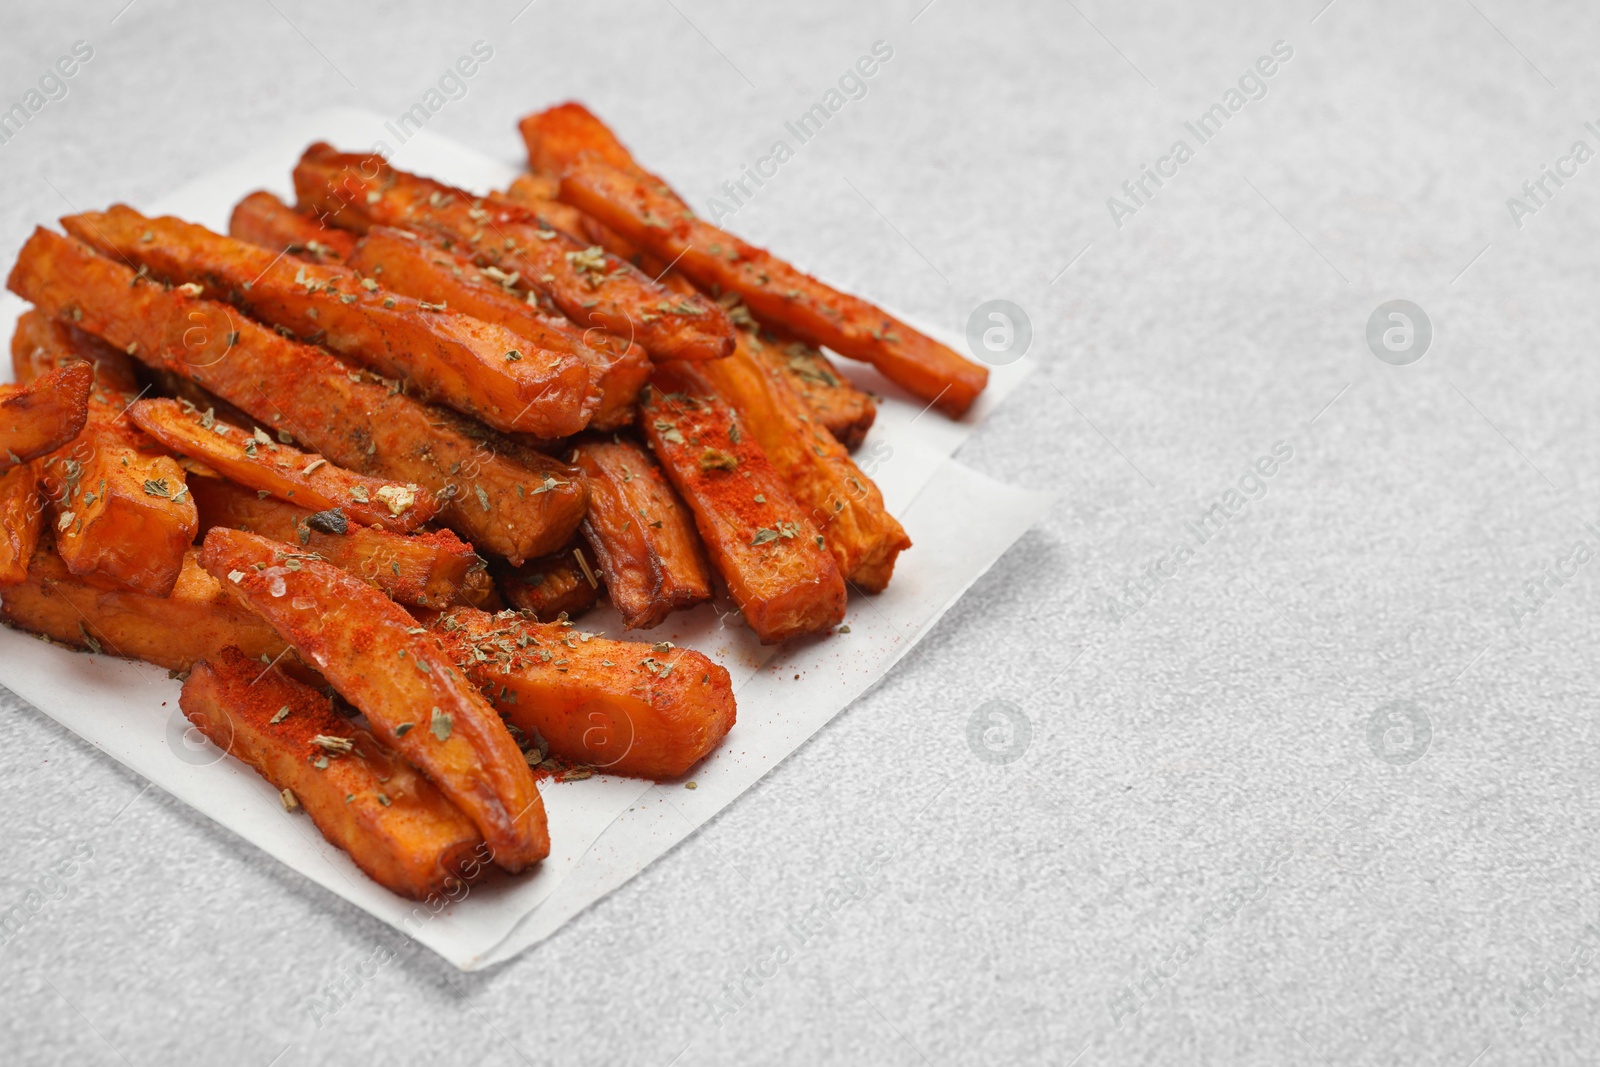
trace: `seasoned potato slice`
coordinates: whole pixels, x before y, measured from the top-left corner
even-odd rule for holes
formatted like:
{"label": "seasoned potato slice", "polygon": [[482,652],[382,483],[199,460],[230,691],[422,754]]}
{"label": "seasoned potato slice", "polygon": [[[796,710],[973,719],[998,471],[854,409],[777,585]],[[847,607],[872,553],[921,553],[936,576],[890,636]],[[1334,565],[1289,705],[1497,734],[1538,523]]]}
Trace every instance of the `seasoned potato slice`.
{"label": "seasoned potato slice", "polygon": [[629,628],[650,628],[661,622],[671,613],[712,599],[710,571],[691,515],[657,465],[642,448],[630,442],[587,442],[575,448],[569,460],[587,474],[591,492],[590,508],[582,530],[597,562],[612,602]]}
{"label": "seasoned potato slice", "polygon": [[299,206],[340,227],[362,233],[376,224],[426,230],[451,238],[479,264],[515,274],[547,294],[568,318],[583,326],[595,326],[638,343],[656,360],[721,358],[732,349],[732,328],[720,307],[703,297],[675,295],[630,265],[553,227],[536,212],[505,200],[476,198],[465,191],[394,169],[378,156],[339,153],[327,145],[312,145],[303,156],[294,174]]}
{"label": "seasoned potato slice", "polygon": [[25,583],[0,589],[0,619],[13,627],[41,634],[65,645],[148,662],[172,671],[188,670],[197,660],[215,656],[225,647],[234,646],[263,663],[277,661],[288,645],[256,614],[237,603],[198,563],[194,549],[186,554],[182,571],[169,596],[159,597],[113,586],[95,577],[74,575],[56,552],[43,545],[33,555]]}
{"label": "seasoned potato slice", "polygon": [[797,502],[737,413],[680,365],[657,365],[649,394],[641,405],[640,428],[671,482],[691,510],[706,550],[747,622],[763,643],[776,643],[793,636],[824,631],[841,622],[847,606],[844,579],[824,539]]}
{"label": "seasoned potato slice", "polygon": [[414,484],[390,482],[358,474],[280,442],[258,428],[254,433],[168,399],[141,400],[131,405],[129,415],[136,424],[169,449],[193,459],[245,487],[317,511],[339,508],[353,521],[399,533],[411,532],[433,518],[439,509],[435,498]]}
{"label": "seasoned potato slice", "polygon": [[406,536],[353,523],[339,508],[317,513],[258,493],[221,478],[190,475],[189,484],[197,507],[202,535],[216,525],[257,533],[314,554],[366,581],[400,603],[436,610],[459,604],[495,605],[495,592],[484,562],[471,547],[448,529]]}
{"label": "seasoned potato slice", "polygon": [[586,427],[593,408],[587,366],[571,352],[538,349],[505,329],[442,307],[385,291],[373,280],[336,265],[305,263],[175,218],[148,218],[120,204],[107,211],[68,217],[62,221],[69,233],[106,255],[140,265],[158,278],[191,286],[195,293],[235,304],[254,317],[325,346],[380,373],[412,381],[424,398],[436,400],[500,430],[560,438]]}
{"label": "seasoned potato slice", "polygon": [[506,604],[543,622],[554,622],[564,617],[575,618],[593,607],[598,598],[599,582],[591,564],[584,557],[585,547],[574,543],[562,552],[530,561],[518,567],[501,566],[496,572],[496,584]]}
{"label": "seasoned potato slice", "polygon": [[445,505],[439,519],[478,547],[518,562],[557,550],[569,540],[582,520],[588,495],[581,474],[539,452],[515,444],[450,411],[411,399],[395,384],[355,370],[318,349],[286,339],[219,304],[139,280],[132,269],[97,254],[75,241],[39,228],[24,246],[7,286],[53,317],[67,319],[154,367],[172,371],[239,406],[264,425],[307,444],[333,462],[357,472],[421,484]]}
{"label": "seasoned potato slice", "polygon": [[264,618],[342,695],[365,714],[376,737],[410,761],[471,818],[493,850],[494,863],[513,873],[541,860],[550,852],[546,815],[532,772],[494,709],[451,667],[438,641],[426,635],[405,610],[363,581],[325,562],[309,558],[280,543],[253,534],[218,527],[206,534],[201,564],[245,604]]}
{"label": "seasoned potato slice", "polygon": [[0,475],[0,586],[14,585],[26,581],[30,563],[38,545],[43,521],[44,499],[41,491],[38,466],[26,462]]}
{"label": "seasoned potato slice", "polygon": [[492,267],[483,272],[468,258],[423,240],[411,232],[375,226],[362,238],[347,263],[367,276],[380,278],[389,289],[435,303],[443,303],[483,320],[503,326],[542,349],[568,348],[590,367],[598,402],[590,421],[591,430],[612,430],[632,422],[634,400],[649,376],[650,360],[641,347],[600,330],[581,330],[562,316],[548,314],[519,295],[514,278]]}
{"label": "seasoned potato slice", "polygon": [[300,213],[270,192],[258,191],[248,195],[235,206],[229,221],[229,235],[243,241],[312,262],[323,263],[341,263],[352,251],[355,240],[348,232],[324,226],[313,217]]}
{"label": "seasoned potato slice", "polygon": [[0,385],[0,473],[61,447],[79,435],[87,419],[89,394],[94,378],[93,368],[86,363],[72,363],[47,372],[29,384],[8,386]]}
{"label": "seasoned potato slice", "polygon": [[694,650],[605,639],[559,624],[540,624],[508,612],[493,616],[473,609],[456,609],[436,619],[430,627],[459,665],[511,723],[546,740],[552,754],[611,773],[658,779],[680,777],[716,747],[732,727],[737,713],[730,678],[726,670]]}
{"label": "seasoned potato slice", "polygon": [[183,686],[179,702],[184,714],[212,743],[249,765],[281,792],[285,808],[302,807],[328,841],[347,853],[370,878],[397,894],[418,899],[439,895],[487,870],[487,848],[472,821],[401,757],[333,709],[330,697],[230,648],[197,664]]}

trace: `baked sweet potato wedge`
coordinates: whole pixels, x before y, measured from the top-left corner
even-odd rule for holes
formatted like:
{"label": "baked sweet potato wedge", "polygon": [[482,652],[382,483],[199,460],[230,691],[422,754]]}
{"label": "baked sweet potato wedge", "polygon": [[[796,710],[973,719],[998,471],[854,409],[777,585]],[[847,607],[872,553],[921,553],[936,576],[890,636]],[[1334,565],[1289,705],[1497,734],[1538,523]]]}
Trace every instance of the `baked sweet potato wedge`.
{"label": "baked sweet potato wedge", "polygon": [[[553,195],[543,196],[536,192],[530,175],[521,175],[529,181],[518,186],[516,178],[506,191],[490,191],[486,200],[515,205],[532,210],[546,227],[575,238],[585,247],[595,242],[586,240],[585,216],[575,208],[559,201]],[[551,189],[559,191],[558,179],[553,185],[545,182],[537,182],[540,192]]]}
{"label": "baked sweet potato wedge", "polygon": [[637,445],[619,440],[614,442],[587,442],[576,447],[568,459],[586,474],[590,488],[590,506],[582,528],[613,603],[628,628],[651,628],[672,613],[712,599],[711,575],[690,513],[649,455]]}
{"label": "baked sweet potato wedge", "polygon": [[224,647],[237,646],[247,655],[265,663],[277,660],[288,646],[259,616],[235,602],[198,563],[194,549],[187,552],[180,576],[169,595],[160,597],[112,586],[93,576],[74,575],[56,552],[43,543],[33,555],[25,582],[0,590],[0,620],[16,628],[43,635],[68,646],[148,662],[172,671],[186,671],[198,660],[216,656]]}
{"label": "baked sweet potato wedge", "polygon": [[737,293],[757,320],[777,326],[810,343],[826,346],[844,356],[868,362],[909,393],[956,418],[970,407],[987,383],[987,368],[963,357],[862,299],[840,292],[772,255],[692,215],[676,197],[662,194],[654,184],[611,166],[587,154],[567,163],[562,172],[561,198],[671,264],[705,290]]}
{"label": "baked sweet potato wedge", "polygon": [[742,306],[729,312],[742,332],[749,350],[782,375],[802,402],[811,418],[824,427],[839,444],[851,452],[859,447],[875,420],[878,407],[873,397],[853,384],[817,347],[758,326],[746,316],[741,323]]}
{"label": "baked sweet potato wedge", "polygon": [[563,317],[548,315],[526,300],[517,287],[520,280],[493,267],[479,269],[470,259],[426,241],[411,232],[388,227],[373,227],[362,237],[346,264],[368,277],[378,278],[389,288],[429,302],[442,303],[487,322],[503,326],[540,349],[568,349],[591,368],[592,386],[599,399],[588,426],[595,430],[613,430],[632,422],[634,400],[649,376],[650,362],[643,348],[600,330],[580,330]]}
{"label": "baked sweet potato wedge", "polygon": [[[559,205],[559,173],[536,169],[516,175],[504,190],[494,194],[529,207],[542,208],[551,205]],[[577,231],[567,230],[575,235]]]}
{"label": "baked sweet potato wedge", "polygon": [[528,115],[519,121],[519,130],[526,146],[531,170],[557,178],[552,196],[558,195],[560,175],[570,164],[586,154],[641,180],[651,182],[661,194],[684,204],[662,179],[640,167],[632,154],[609,127],[582,104],[570,101]]}
{"label": "baked sweet potato wedge", "polygon": [[8,280],[9,287],[52,317],[66,319],[154,367],[173,371],[235,404],[280,435],[291,435],[333,462],[361,473],[420,484],[444,504],[439,520],[479,547],[517,562],[557,550],[569,540],[583,517],[588,496],[581,474],[539,452],[513,444],[468,419],[405,395],[397,384],[355,370],[318,349],[288,339],[241,316],[229,307],[137,279],[134,270],[97,254],[75,241],[39,228],[26,243]]}
{"label": "baked sweet potato wedge", "polygon": [[337,226],[363,233],[375,224],[432,231],[452,239],[479,264],[515,274],[544,291],[569,318],[583,326],[596,326],[640,344],[655,360],[722,358],[732,347],[732,328],[719,306],[705,298],[675,296],[631,266],[552,227],[533,210],[503,200],[478,198],[459,189],[393,169],[378,155],[340,154],[325,144],[308,147],[293,175],[300,206]]}
{"label": "baked sweet potato wedge", "polygon": [[570,351],[539,350],[504,328],[380,288],[375,280],[337,265],[305,263],[172,217],[150,218],[121,205],[62,219],[68,232],[105,255],[140,265],[160,280],[200,287],[195,293],[234,304],[254,317],[329,348],[376,371],[414,383],[420,395],[476,417],[497,429],[554,438],[569,435],[586,426],[593,408],[587,366]]}
{"label": "baked sweet potato wedge", "polygon": [[641,404],[640,428],[665,473],[691,511],[708,554],[750,627],[765,645],[799,635],[825,631],[842,621],[847,606],[844,578],[823,537],[788,490],[752,434],[729,404],[707,390],[686,364],[657,365],[648,394]]}
{"label": "baked sweet potato wedge", "polygon": [[230,237],[315,263],[338,263],[347,258],[354,245],[354,237],[347,232],[324,226],[313,217],[299,212],[270,192],[258,190],[248,195],[236,205],[231,215],[228,232]]}
{"label": "baked sweet potato wedge", "polygon": [[347,853],[363,872],[390,891],[416,900],[442,894],[486,869],[484,841],[471,820],[393,750],[334,710],[329,697],[231,648],[195,665],[181,691],[180,706],[187,719],[217,746],[250,766],[281,792],[285,808],[302,807],[329,842]]}
{"label": "baked sweet potato wedge", "polygon": [[196,508],[187,488],[185,471],[170,457],[148,455],[120,442],[110,433],[96,435],[92,428],[81,442],[89,448],[86,458],[77,461],[68,454],[44,460],[57,551],[72,572],[82,575],[93,574],[153,596],[166,596],[173,590],[198,527]]}
{"label": "baked sweet potato wedge", "polygon": [[[166,594],[176,582],[197,527],[194,507],[188,496],[185,471],[125,416],[131,395],[93,385],[84,400],[81,431],[66,444],[35,461],[57,550],[74,573],[91,574],[158,597]],[[19,320],[18,336],[31,361],[60,367],[88,379],[94,373],[89,362],[78,358],[78,353],[96,348],[82,332],[33,312]]]}
{"label": "baked sweet potato wedge", "polygon": [[94,376],[93,368],[85,363],[72,363],[44,374],[29,384],[0,386],[0,473],[57,449],[71,441],[82,431],[88,415],[88,399]]}
{"label": "baked sweet potato wedge", "polygon": [[133,421],[152,437],[175,452],[191,458],[243,486],[316,511],[340,508],[351,521],[399,533],[409,533],[432,519],[439,509],[436,498],[412,483],[396,483],[361,475],[278,441],[258,428],[252,432],[166,398],[133,402],[128,412]]}
{"label": "baked sweet potato wedge", "polygon": [[565,551],[528,562],[518,567],[503,565],[495,569],[496,585],[505,603],[515,610],[527,613],[542,622],[554,622],[562,618],[575,618],[596,604],[600,585],[592,566],[584,557],[584,547],[574,544]]}
{"label": "baked sweet potato wedge", "polygon": [[727,359],[683,369],[684,377],[698,377],[717,395],[739,412],[741,425],[753,436],[791,493],[820,532],[846,580],[868,592],[879,592],[887,585],[899,553],[912,543],[902,527],[886,510],[879,488],[856,465],[845,448],[811,417],[783,374],[755,351],[763,344],[751,333],[742,332],[735,353]]}
{"label": "baked sweet potato wedge", "polygon": [[137,363],[132,358],[70,324],[57,321],[31,307],[20,316],[11,343],[13,373],[18,383],[27,384],[52,371],[76,362],[88,362],[93,369],[93,389],[119,393],[136,394],[141,387],[136,371]]}
{"label": "baked sweet potato wedge", "polygon": [[[727,293],[718,298],[736,329],[762,343],[749,346],[780,369],[815,418],[848,450],[857,448],[876,419],[876,401],[841,374],[817,347],[759,325],[734,293]],[[593,140],[604,142],[602,157],[616,164],[618,153],[633,167],[632,161],[608,129],[580,105],[563,105],[523,120],[523,132],[530,145],[530,158],[556,164],[580,154]],[[557,205],[578,216],[568,224],[572,230],[620,258],[630,262],[668,288],[678,292],[695,292],[694,285],[673,267],[586,214],[566,205]],[[549,172],[518,175],[503,195],[549,216],[555,210],[544,198],[556,194],[560,181]],[[553,112],[562,112],[557,125],[559,151],[538,153],[534,148],[537,134],[530,134],[530,122],[551,116]]]}
{"label": "baked sweet potato wedge", "polygon": [[375,586],[399,603],[437,610],[464,603],[480,607],[495,604],[495,591],[483,560],[451,531],[441,530],[405,536],[351,522],[340,508],[318,513],[253,491],[224,478],[190,475],[188,483],[198,510],[201,535],[217,526],[254,532],[311,553]]}
{"label": "baked sweet potato wedge", "polygon": [[429,627],[461,667],[507,719],[526,733],[542,736],[553,754],[612,773],[660,780],[681,776],[718,745],[734,723],[737,710],[728,671],[694,650],[611,640],[578,631],[565,624],[541,624],[508,612],[493,616],[473,609],[456,609],[437,618]]}
{"label": "baked sweet potato wedge", "polygon": [[438,641],[423,634],[405,610],[361,580],[325,562],[303,558],[290,547],[254,534],[218,527],[207,533],[201,555],[202,566],[269,623],[346,698],[365,714],[375,735],[417,767],[474,822],[493,851],[494,862],[513,873],[543,859],[550,852],[545,810],[532,773],[494,709],[449,664]]}
{"label": "baked sweet potato wedge", "polygon": [[44,502],[37,465],[25,462],[0,475],[0,587],[18,584],[27,580],[29,566],[39,542],[43,522]]}
{"label": "baked sweet potato wedge", "polygon": [[[613,255],[628,262],[658,283],[665,285],[669,266],[571,205],[556,200],[559,190],[559,177],[553,174],[541,172],[520,174],[511,181],[505,190],[490,194],[494,198],[519,205],[534,211],[553,227],[571,235],[586,243],[600,246]],[[690,284],[687,290],[696,292]]]}

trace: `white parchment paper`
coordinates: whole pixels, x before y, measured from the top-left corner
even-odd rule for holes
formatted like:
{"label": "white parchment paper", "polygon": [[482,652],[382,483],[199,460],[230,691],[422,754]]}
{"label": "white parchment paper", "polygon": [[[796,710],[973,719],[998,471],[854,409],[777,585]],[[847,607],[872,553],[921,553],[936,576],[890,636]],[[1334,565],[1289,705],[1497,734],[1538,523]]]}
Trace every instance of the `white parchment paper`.
{"label": "white parchment paper", "polygon": [[[467,970],[510,959],[640,871],[769,771],[885,674],[978,577],[1043,513],[1048,497],[992,482],[948,458],[1029,370],[1028,363],[993,368],[989,390],[964,421],[952,423],[853,363],[850,373],[883,397],[878,421],[856,456],[914,539],[885,594],[851,597],[847,632],[764,650],[725,603],[674,616],[647,636],[708,653],[730,670],[738,697],[738,722],[722,746],[690,774],[696,789],[600,775],[581,782],[543,783],[553,851],[537,871],[477,884],[460,900],[436,907],[399,898],[369,880],[302,815],[283,812],[275,790],[250,770],[190,734],[177,704],[179,684],[151,665],[71,652],[0,627],[0,683],[133,770],[318,883]],[[177,215],[224,231],[232,206],[247,192],[266,187],[292,200],[291,168],[306,144],[322,139],[352,151],[385,143],[395,165],[481,192],[506,184],[520,165],[481,154],[423,130],[402,144],[380,117],[352,109],[307,116],[254,152],[156,201],[132,205],[147,213]],[[582,628],[627,638],[613,612],[603,608],[583,618]],[[9,293],[0,298],[0,321],[14,321],[24,304]],[[941,337],[963,350],[960,338]]]}

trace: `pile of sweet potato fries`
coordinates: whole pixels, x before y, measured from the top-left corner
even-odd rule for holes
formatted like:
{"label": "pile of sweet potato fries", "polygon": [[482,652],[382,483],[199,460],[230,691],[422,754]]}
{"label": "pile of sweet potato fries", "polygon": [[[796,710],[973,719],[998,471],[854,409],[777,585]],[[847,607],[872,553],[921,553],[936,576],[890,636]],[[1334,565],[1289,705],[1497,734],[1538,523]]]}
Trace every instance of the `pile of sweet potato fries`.
{"label": "pile of sweet potato fries", "polygon": [[383,158],[312,144],[294,168],[295,205],[258,191],[237,204],[227,234],[119,205],[62,219],[65,235],[40,227],[23,246],[7,285],[30,303],[12,338],[16,386],[0,386],[0,619],[72,647],[148,661],[184,677],[180,707],[198,731],[260,773],[380,885],[423,898],[493,866],[515,873],[545,858],[550,844],[538,783],[605,772],[662,779],[681,777],[720,743],[736,719],[728,672],[697,651],[582,633],[570,621],[606,595],[628,629],[646,629],[724,592],[762,643],[831,631],[844,619],[847,591],[881,592],[910,541],[852,457],[877,409],[820,349],[867,362],[919,400],[959,417],[985,387],[985,370],[891,316],[702,221],[580,104],[562,104],[521,121],[531,169],[505,190],[479,195],[392,168]]}

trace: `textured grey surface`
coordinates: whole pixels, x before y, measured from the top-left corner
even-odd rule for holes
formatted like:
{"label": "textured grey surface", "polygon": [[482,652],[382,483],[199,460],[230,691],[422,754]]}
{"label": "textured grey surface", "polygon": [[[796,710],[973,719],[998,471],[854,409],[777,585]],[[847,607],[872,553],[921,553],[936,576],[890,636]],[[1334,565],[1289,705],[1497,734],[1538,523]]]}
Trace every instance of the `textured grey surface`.
{"label": "textured grey surface", "polygon": [[[294,111],[347,102],[398,115],[480,37],[495,56],[429,127],[512,159],[519,113],[568,96],[586,99],[698,204],[758,156],[878,38],[895,56],[731,223],[825,275],[956,330],[978,300],[1005,296],[1030,312],[1043,371],[963,450],[962,459],[999,478],[1059,492],[1060,503],[887,680],[684,846],[510,966],[465,977],[253,851],[9,697],[0,702],[0,910],[40,905],[0,947],[0,1061],[33,1063],[674,1062],[1457,1064],[1592,1062],[1599,1056],[1594,737],[1597,617],[1591,566],[1520,617],[1510,603],[1600,525],[1594,357],[1598,162],[1590,162],[1519,228],[1505,201],[1580,138],[1597,149],[1594,5],[1472,0],[1110,4],[838,3],[770,8],[689,0],[638,5],[506,1],[452,13],[415,6],[375,21],[292,0],[191,15],[156,0],[10,13],[0,47],[0,100],[9,105],[79,38],[95,57],[0,153],[0,247],[69,207],[146,198],[227,158]],[[1295,50],[1253,101],[1118,230],[1105,201],[1156,159],[1278,39]],[[1280,440],[1294,457],[1141,608],[1125,589]],[[1415,366],[1381,364],[1363,341],[1370,312],[1397,296],[1418,302],[1437,328],[1433,346]],[[966,737],[975,708],[996,699],[1019,706],[1034,727],[1027,754],[1006,766],[975,760]],[[1390,764],[1368,746],[1374,709],[1410,700],[1432,727],[1421,759]]]}

